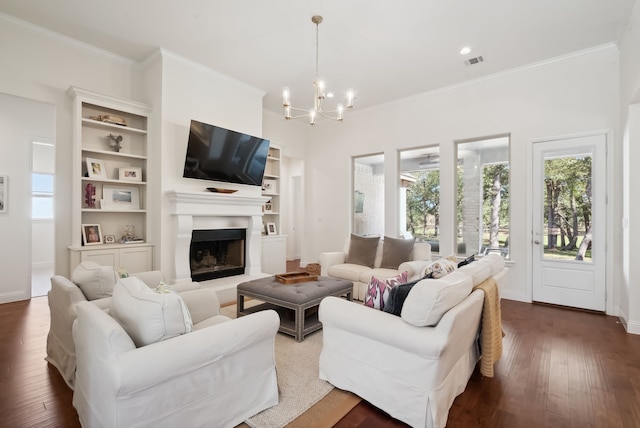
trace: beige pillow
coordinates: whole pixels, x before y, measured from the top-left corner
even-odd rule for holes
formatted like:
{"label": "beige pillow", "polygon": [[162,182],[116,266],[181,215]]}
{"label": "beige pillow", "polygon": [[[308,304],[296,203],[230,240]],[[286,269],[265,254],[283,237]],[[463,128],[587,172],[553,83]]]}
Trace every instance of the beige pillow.
{"label": "beige pillow", "polygon": [[377,247],[379,242],[379,236],[369,237],[364,237],[352,234],[351,235],[349,249],[345,262],[346,263],[365,266],[373,268],[375,260]]}
{"label": "beige pillow", "polygon": [[112,299],[111,314],[122,326],[132,339],[138,348],[143,346],[190,332],[193,327],[191,317],[187,308],[179,294],[174,292],[163,292],[159,293],[150,288],[146,284],[136,277],[128,277],[120,280],[115,286]]}
{"label": "beige pillow", "polygon": [[76,267],[73,272],[70,280],[77,285],[88,300],[94,300],[109,297],[112,295],[115,285],[118,279],[118,274],[113,266],[103,266],[91,261],[85,261]]}
{"label": "beige pillow", "polygon": [[383,242],[383,253],[380,268],[397,269],[401,263],[409,260],[414,246],[415,238],[405,239],[398,239],[385,236]]}

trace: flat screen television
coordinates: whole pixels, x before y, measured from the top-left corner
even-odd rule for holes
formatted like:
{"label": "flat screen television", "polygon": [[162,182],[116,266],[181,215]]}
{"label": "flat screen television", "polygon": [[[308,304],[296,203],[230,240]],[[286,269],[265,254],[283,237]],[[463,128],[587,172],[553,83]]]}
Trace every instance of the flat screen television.
{"label": "flat screen television", "polygon": [[183,177],[242,184],[261,186],[270,142],[268,140],[216,126],[191,120]]}

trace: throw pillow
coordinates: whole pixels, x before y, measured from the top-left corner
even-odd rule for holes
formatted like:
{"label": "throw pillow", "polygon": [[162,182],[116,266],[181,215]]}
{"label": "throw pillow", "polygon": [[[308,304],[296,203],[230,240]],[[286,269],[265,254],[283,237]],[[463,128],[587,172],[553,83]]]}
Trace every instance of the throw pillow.
{"label": "throw pillow", "polygon": [[475,261],[475,254],[474,254],[459,262],[457,266],[459,268],[463,266],[467,265]]}
{"label": "throw pillow", "polygon": [[372,276],[368,286],[364,301],[365,306],[380,310],[384,310],[388,300],[391,289],[400,284],[406,283],[408,272],[405,271],[401,274],[391,278],[385,279],[379,279],[374,276]]}
{"label": "throw pillow", "polygon": [[425,278],[420,278],[420,279],[406,283],[393,287],[390,291],[388,300],[384,307],[384,312],[390,313],[397,316],[401,316],[401,311],[405,301],[409,293],[415,284]]}
{"label": "throw pillow", "polygon": [[193,327],[190,315],[181,297],[175,292],[165,289],[160,293],[156,292],[139,279],[135,277],[128,277],[120,280],[115,286],[112,299],[111,314],[121,325],[138,347],[143,346],[190,332]]}
{"label": "throw pillow", "polygon": [[76,267],[73,272],[70,280],[77,285],[88,300],[94,300],[112,296],[118,277],[117,273],[114,267],[110,266],[103,266],[91,261],[85,261]]}
{"label": "throw pillow", "polygon": [[423,272],[422,277],[426,276],[431,275],[431,278],[437,279],[441,278],[457,269],[457,262],[453,262],[448,258],[443,258],[433,262],[426,266]]}
{"label": "throw pillow", "polygon": [[398,269],[399,265],[404,262],[409,260],[412,252],[415,241],[415,238],[407,239],[398,239],[385,236],[383,242],[383,253],[380,267],[383,268],[394,269]]}
{"label": "throw pillow", "polygon": [[377,247],[379,242],[379,236],[369,237],[365,237],[351,234],[349,248],[345,263],[361,265],[373,268],[375,260]]}

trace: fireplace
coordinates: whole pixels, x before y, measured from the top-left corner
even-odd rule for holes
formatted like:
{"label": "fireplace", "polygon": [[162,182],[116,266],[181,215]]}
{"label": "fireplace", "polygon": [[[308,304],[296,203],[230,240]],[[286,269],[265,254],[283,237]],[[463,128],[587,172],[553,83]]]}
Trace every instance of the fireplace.
{"label": "fireplace", "polygon": [[189,259],[192,281],[201,281],[245,274],[245,247],[246,229],[214,229],[212,230],[194,230],[192,236]]}

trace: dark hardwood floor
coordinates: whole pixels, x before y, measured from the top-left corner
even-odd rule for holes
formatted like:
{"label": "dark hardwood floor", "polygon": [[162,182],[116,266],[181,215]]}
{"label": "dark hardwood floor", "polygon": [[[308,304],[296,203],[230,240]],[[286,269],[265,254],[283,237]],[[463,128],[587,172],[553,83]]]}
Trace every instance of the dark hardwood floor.
{"label": "dark hardwood floor", "polygon": [[[469,427],[608,427],[640,427],[640,336],[627,334],[616,318],[597,314],[503,300],[502,304],[503,326],[505,333],[503,358],[497,363],[494,378],[483,378],[476,370],[464,392],[455,401],[449,415],[448,428]],[[77,415],[71,403],[72,394],[55,369],[44,361],[49,320],[47,297],[38,297],[31,300],[0,305],[0,427],[79,427]],[[361,402],[335,426],[340,428],[355,427],[406,427],[365,402]]]}

